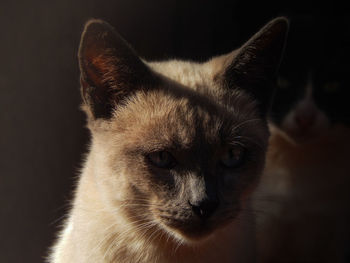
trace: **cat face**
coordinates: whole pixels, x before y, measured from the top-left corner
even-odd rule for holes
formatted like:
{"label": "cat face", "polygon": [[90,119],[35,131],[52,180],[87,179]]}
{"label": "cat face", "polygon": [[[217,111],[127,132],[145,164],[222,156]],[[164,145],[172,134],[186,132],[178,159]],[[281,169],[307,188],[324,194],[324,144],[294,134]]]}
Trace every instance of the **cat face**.
{"label": "cat face", "polygon": [[302,143],[317,137],[329,128],[330,124],[329,118],[324,110],[320,106],[315,96],[318,92],[314,88],[313,75],[311,72],[303,79],[299,79],[299,83],[292,83],[287,80],[287,78],[281,76],[279,77],[278,90],[276,93],[276,102],[272,108],[271,119],[294,141],[298,143]]}
{"label": "cat face", "polygon": [[321,65],[318,67],[288,67],[284,65],[281,70],[274,102],[270,116],[271,120],[291,138],[296,142],[301,143],[314,139],[321,135],[335,123],[349,123],[349,112],[346,107],[347,91],[347,85],[345,77],[346,72],[342,77],[338,66],[332,65]]}
{"label": "cat face", "polygon": [[[107,199],[115,202],[115,208],[122,202],[127,204],[123,212],[130,219],[152,222],[170,232],[191,239],[198,239],[210,233],[214,228],[227,224],[239,213],[244,198],[254,185],[262,168],[268,134],[265,123],[257,116],[252,103],[248,98],[242,98],[225,105],[194,100],[186,95],[177,98],[170,92],[157,91],[149,93],[137,93],[127,107],[117,111],[113,120],[109,125],[106,134],[97,129],[94,136],[98,148],[99,156],[103,152],[105,167],[110,167],[99,180],[105,183],[100,187]],[[238,114],[234,111],[238,107],[247,114]],[[123,189],[119,188],[124,184]]]}
{"label": "cat face", "polygon": [[347,48],[343,49],[341,41],[332,34],[322,28],[317,30],[321,26],[313,27],[312,21],[296,20],[296,24],[292,24],[292,28],[284,60],[280,70],[278,85],[270,116],[273,123],[288,135],[294,142],[301,143],[307,142],[321,135],[330,127],[335,123],[349,123],[350,117],[347,107],[348,91],[347,93],[348,80],[347,76],[349,72],[346,66],[348,59],[348,55]]}
{"label": "cat face", "polygon": [[272,91],[270,85],[276,71],[283,49],[287,25],[285,19],[277,19],[269,24],[239,50],[201,64],[190,62],[174,61],[147,63],[138,58],[130,47],[106,23],[94,20],[86,25],[79,52],[84,109],[88,117],[88,124],[92,134],[91,158],[94,162],[97,188],[109,211],[137,228],[141,224],[168,234],[181,240],[191,242],[200,240],[236,219],[255,185],[263,167],[268,136],[268,132],[265,117]]}

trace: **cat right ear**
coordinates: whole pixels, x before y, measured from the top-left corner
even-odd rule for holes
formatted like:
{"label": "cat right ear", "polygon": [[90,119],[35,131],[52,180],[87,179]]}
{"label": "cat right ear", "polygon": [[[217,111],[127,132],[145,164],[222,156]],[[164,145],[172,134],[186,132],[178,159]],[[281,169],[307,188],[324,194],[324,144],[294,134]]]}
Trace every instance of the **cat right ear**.
{"label": "cat right ear", "polygon": [[81,83],[81,91],[84,103],[91,111],[94,118],[102,118],[106,119],[110,118],[115,107],[132,92],[147,85],[152,79],[152,74],[150,70],[142,61],[124,39],[106,22],[94,19],[87,22],[83,32],[81,38],[78,56],[81,75],[80,79]]}
{"label": "cat right ear", "polygon": [[288,29],[288,19],[281,17],[271,21],[245,43],[241,48],[221,57],[215,58],[210,62],[219,67],[219,71],[214,78],[222,85],[230,89],[239,89],[243,90],[257,100],[261,112],[264,117],[269,109],[274,90],[277,73],[283,55]]}

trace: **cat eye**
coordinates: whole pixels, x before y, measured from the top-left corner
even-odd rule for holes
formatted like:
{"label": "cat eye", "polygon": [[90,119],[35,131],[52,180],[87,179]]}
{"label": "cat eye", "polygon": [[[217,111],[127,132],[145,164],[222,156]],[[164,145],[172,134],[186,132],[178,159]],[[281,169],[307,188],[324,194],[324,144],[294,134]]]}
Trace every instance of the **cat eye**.
{"label": "cat eye", "polygon": [[176,164],[176,161],[174,157],[169,152],[165,151],[156,151],[158,152],[153,152],[147,155],[147,157],[151,164],[159,168],[169,169],[173,168]]}
{"label": "cat eye", "polygon": [[222,165],[226,167],[227,168],[237,168],[243,164],[245,156],[245,148],[244,148],[241,146],[237,145],[230,148],[222,155],[220,160]]}
{"label": "cat eye", "polygon": [[286,79],[282,77],[278,77],[277,84],[279,88],[284,89],[288,89],[291,85],[291,83]]}
{"label": "cat eye", "polygon": [[326,83],[323,87],[324,91],[328,93],[333,93],[337,92],[340,88],[340,84],[337,82],[330,82]]}

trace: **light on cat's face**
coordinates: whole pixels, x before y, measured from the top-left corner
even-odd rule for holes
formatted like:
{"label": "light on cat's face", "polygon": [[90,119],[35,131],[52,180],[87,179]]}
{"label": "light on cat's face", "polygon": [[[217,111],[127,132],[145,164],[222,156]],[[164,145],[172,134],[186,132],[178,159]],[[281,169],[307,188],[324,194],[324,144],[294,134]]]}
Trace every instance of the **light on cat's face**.
{"label": "light on cat's face", "polygon": [[[288,26],[286,19],[278,18],[270,22],[240,48],[227,54],[213,58],[204,63],[195,63],[183,61],[172,61],[147,63],[138,57],[135,52],[111,26],[101,20],[91,20],[85,26],[79,50],[79,60],[83,101],[93,139],[90,159],[93,166],[94,182],[104,204],[110,214],[116,214],[116,218],[134,227],[134,231],[149,230],[169,234],[183,240],[200,240],[226,225],[235,221],[245,203],[245,199],[254,187],[263,167],[268,138],[266,115],[274,89],[270,84],[274,80],[284,48]],[[147,235],[143,232],[140,237]]]}
{"label": "light on cat's face", "polygon": [[[193,154],[191,149],[176,150],[179,161],[168,151],[161,151],[153,152],[147,155],[149,169],[152,171],[150,176],[157,177],[154,173],[162,173],[167,177],[171,177],[170,183],[165,184],[162,186],[174,188],[172,193],[166,192],[156,201],[164,204],[160,208],[153,210],[155,217],[166,227],[176,231],[188,238],[199,238],[208,234],[216,227],[220,227],[220,223],[224,223],[230,221],[239,211],[241,205],[236,196],[230,194],[228,190],[237,191],[237,195],[244,189],[235,189],[234,182],[236,180],[237,187],[239,184],[238,174],[248,160],[248,156],[244,147],[240,145],[234,145],[220,151],[217,156],[211,156],[208,151],[204,157],[197,153],[195,158],[191,158]],[[215,153],[217,148],[222,148],[218,145],[212,145],[213,149],[211,152]],[[217,159],[215,164],[210,164],[210,159]],[[189,158],[181,158],[182,154],[189,155]],[[162,199],[169,200],[164,203]],[[232,199],[232,203],[226,201]],[[200,146],[197,151],[201,151]],[[200,161],[203,157],[204,161]],[[213,166],[210,170],[209,166]]]}
{"label": "light on cat's face", "polygon": [[[108,179],[107,190],[112,200],[114,192],[121,192],[119,180],[125,181],[124,197],[114,197],[119,205],[127,199],[128,205],[117,212],[123,212],[125,216],[136,221],[140,220],[154,223],[157,227],[170,234],[185,241],[201,240],[222,227],[235,220],[243,207],[242,195],[256,182],[264,160],[264,146],[267,136],[267,130],[263,123],[254,116],[246,116],[247,119],[236,119],[234,114],[228,111],[229,108],[206,109],[207,105],[193,106],[187,101],[182,98],[180,102],[175,100],[167,109],[164,104],[169,104],[169,98],[164,99],[163,105],[161,95],[157,95],[158,105],[151,103],[145,108],[131,104],[118,115],[115,122],[118,127],[127,127],[126,131],[120,130],[114,135],[117,142],[114,149],[108,141],[101,149],[108,148],[114,163],[115,174]],[[147,101],[147,96],[142,100]],[[115,186],[115,190],[109,188]],[[257,121],[248,121],[253,119]]]}

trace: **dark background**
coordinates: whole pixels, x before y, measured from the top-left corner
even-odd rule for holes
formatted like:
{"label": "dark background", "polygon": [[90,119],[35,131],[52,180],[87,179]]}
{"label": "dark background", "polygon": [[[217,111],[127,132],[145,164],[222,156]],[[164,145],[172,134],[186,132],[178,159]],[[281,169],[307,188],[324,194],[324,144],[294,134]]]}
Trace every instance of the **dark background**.
{"label": "dark background", "polygon": [[279,15],[307,14],[312,13],[329,20],[349,14],[345,8],[332,0],[324,4],[304,1],[300,4],[296,1],[253,1],[235,0],[229,1],[143,0],[96,1],[91,0],[19,1],[7,1],[2,0],[0,4],[0,212],[0,262],[42,262],[67,209],[83,154],[87,149],[88,133],[84,126],[84,116],[80,110],[79,75],[76,55],[83,24],[89,18],[102,18],[111,24],[132,44],[139,54],[148,59],[163,59],[176,57],[198,60],[204,60],[212,56],[232,50],[249,38],[249,36],[269,20]]}

